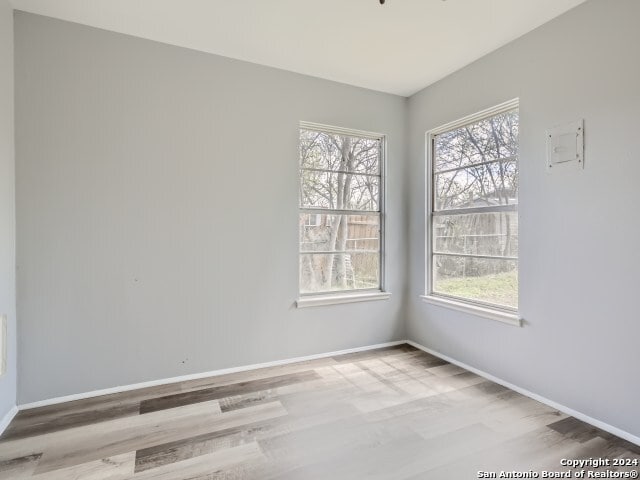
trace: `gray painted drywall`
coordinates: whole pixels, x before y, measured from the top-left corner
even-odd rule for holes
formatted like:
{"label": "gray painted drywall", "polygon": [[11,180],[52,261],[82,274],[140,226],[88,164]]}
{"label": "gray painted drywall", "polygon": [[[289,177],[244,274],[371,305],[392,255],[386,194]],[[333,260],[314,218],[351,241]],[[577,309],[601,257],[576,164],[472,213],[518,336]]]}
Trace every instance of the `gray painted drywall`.
{"label": "gray painted drywall", "polygon": [[[636,246],[640,229],[633,223],[639,198],[640,159],[634,144],[638,124],[640,71],[636,48],[640,35],[633,22],[640,17],[640,4],[633,0],[592,0],[413,96],[409,100],[31,15],[16,13],[17,122],[20,355],[19,401],[26,402],[130,383],[398,339],[405,336],[536,393],[639,436],[640,426],[636,405],[640,390],[633,380],[640,357],[636,346],[640,328],[634,294],[640,259]],[[527,326],[517,328],[422,303],[418,297],[424,290],[424,131],[517,96],[521,103],[521,189],[520,196],[521,310]],[[388,284],[394,295],[390,301],[298,310],[292,305],[296,290],[296,169],[296,127],[299,119],[382,132],[389,135]],[[586,170],[552,176],[544,170],[544,129],[584,117],[586,132]],[[258,252],[251,236],[264,243]],[[409,145],[406,167],[403,145]]]}
{"label": "gray painted drywall", "polygon": [[[640,269],[638,210],[640,203],[640,156],[637,146],[640,105],[640,62],[638,57],[640,4],[637,0],[593,1],[586,3],[409,98],[409,171],[413,172],[410,185],[410,288],[407,332],[409,338],[512,383],[636,435],[640,435],[638,367],[640,363],[637,273]],[[428,130],[515,97],[520,97],[520,304],[526,327],[518,328],[423,303],[418,296],[424,292],[424,133]],[[585,118],[585,171],[549,175],[545,170],[545,128]]]}
{"label": "gray painted drywall", "polygon": [[7,370],[0,378],[0,420],[16,405],[16,326],[15,235],[15,191],[14,136],[13,47],[13,11],[7,0],[0,0],[0,233],[0,315],[7,315]]}
{"label": "gray painted drywall", "polygon": [[[405,135],[406,99],[16,11],[16,138],[18,222],[19,403],[27,402],[156,379],[318,353],[405,338],[403,315],[405,280]],[[303,120],[388,134],[387,283],[391,300],[297,310],[297,166],[298,122]]]}

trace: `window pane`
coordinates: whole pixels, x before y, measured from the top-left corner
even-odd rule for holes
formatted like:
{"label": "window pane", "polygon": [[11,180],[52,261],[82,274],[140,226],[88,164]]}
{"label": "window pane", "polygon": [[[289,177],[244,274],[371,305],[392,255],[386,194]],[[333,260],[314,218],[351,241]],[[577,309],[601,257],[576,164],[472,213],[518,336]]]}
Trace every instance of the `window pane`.
{"label": "window pane", "polygon": [[518,304],[518,285],[517,262],[512,260],[490,259],[434,255],[433,260],[434,268],[433,291],[439,293],[470,300],[474,300],[516,308]]}
{"label": "window pane", "polygon": [[378,253],[346,252],[348,253],[318,254],[300,254],[300,293],[315,293],[333,291],[376,288],[380,288],[379,271],[380,258]]}
{"label": "window pane", "polygon": [[300,129],[300,165],[304,168],[308,168],[359,173],[378,174],[379,170],[381,150],[381,140],[341,135],[310,130]]}
{"label": "window pane", "polygon": [[435,252],[515,257],[518,255],[518,217],[516,212],[493,212],[489,213],[455,215],[441,215],[433,217],[433,248]]}
{"label": "window pane", "polygon": [[301,170],[300,174],[301,178],[300,183],[300,199],[302,207],[313,208],[335,208],[337,192],[337,179],[335,173]]}
{"label": "window pane", "polygon": [[[353,135],[318,131],[312,128],[300,128],[300,197],[299,234],[300,262],[300,292],[304,294],[357,289],[380,289],[381,230],[380,204],[381,172],[381,159],[383,151],[383,138],[373,139],[359,136],[355,131]],[[357,214],[343,214],[339,211],[350,211]]]}
{"label": "window pane", "polygon": [[347,251],[369,251],[378,252],[380,248],[380,220],[378,214],[366,215],[344,215],[322,214],[312,214],[302,213],[300,217],[299,225],[300,231],[300,251],[320,251],[324,252]]}
{"label": "window pane", "polygon": [[300,195],[302,208],[314,208],[348,210],[379,211],[379,186],[380,178],[376,176],[368,176],[330,172],[307,170],[301,170],[301,190]]}
{"label": "window pane", "polygon": [[517,171],[517,160],[496,162],[485,165],[469,167],[465,169],[435,175],[435,211],[450,209],[482,207],[499,205],[516,204],[518,192]]}
{"label": "window pane", "polygon": [[380,283],[379,271],[380,263],[380,256],[379,252],[373,253],[355,253],[350,253],[351,267],[353,269],[354,275],[355,288],[360,289],[380,288]]}
{"label": "window pane", "polygon": [[[345,189],[349,192],[345,196],[347,199],[347,209],[358,210],[379,211],[379,177],[356,175],[341,175],[346,178],[344,180]],[[338,175],[340,181],[340,175]]]}
{"label": "window pane", "polygon": [[469,125],[436,136],[434,143],[434,171],[436,172],[453,168],[457,168],[501,158],[514,157],[518,155],[518,111],[514,110],[490,117]]}

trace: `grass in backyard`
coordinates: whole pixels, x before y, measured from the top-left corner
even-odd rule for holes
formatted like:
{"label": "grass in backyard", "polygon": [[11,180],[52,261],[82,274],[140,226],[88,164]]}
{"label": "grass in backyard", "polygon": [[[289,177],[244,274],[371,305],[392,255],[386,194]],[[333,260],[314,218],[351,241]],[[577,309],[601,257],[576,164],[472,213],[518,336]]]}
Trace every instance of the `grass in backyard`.
{"label": "grass in backyard", "polygon": [[516,271],[477,277],[455,278],[436,281],[434,290],[439,293],[509,306],[512,307],[517,307],[518,303],[518,279]]}

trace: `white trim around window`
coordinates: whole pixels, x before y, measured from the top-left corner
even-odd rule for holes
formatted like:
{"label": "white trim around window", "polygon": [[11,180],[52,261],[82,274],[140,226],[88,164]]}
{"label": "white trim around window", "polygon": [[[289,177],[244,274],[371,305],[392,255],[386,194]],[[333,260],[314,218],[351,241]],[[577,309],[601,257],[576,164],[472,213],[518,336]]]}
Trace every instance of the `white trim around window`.
{"label": "white trim around window", "polygon": [[[307,202],[302,197],[302,184],[300,184],[299,215],[317,215],[324,219],[324,225],[330,227],[336,215],[351,216],[376,216],[379,229],[377,240],[374,235],[359,236],[348,238],[345,250],[335,249],[327,251],[328,254],[357,254],[378,253],[378,276],[377,285],[356,284],[354,275],[354,284],[346,289],[329,289],[317,291],[301,291],[302,276],[300,267],[298,280],[299,290],[296,306],[300,308],[389,299],[391,294],[385,291],[385,222],[386,186],[386,163],[387,147],[386,136],[382,134],[308,122],[300,122],[298,131],[309,131],[344,137],[360,138],[379,142],[379,154],[377,170],[373,171],[354,170],[348,172],[357,177],[378,177],[378,195],[373,201],[378,205],[373,209],[370,204],[343,205],[341,209],[333,205],[319,205]],[[302,172],[324,174],[347,173],[346,169],[303,164],[301,152],[299,163],[299,182],[302,182]],[[324,246],[310,245],[314,248],[305,248],[310,244],[300,245],[298,257],[324,254]],[[368,246],[368,242],[378,240],[377,248]],[[299,140],[302,142],[302,132]]]}
{"label": "white trim around window", "polygon": [[523,326],[523,320],[518,313],[513,313],[493,308],[486,307],[479,305],[475,305],[467,301],[460,301],[454,298],[450,298],[440,295],[422,295],[421,298],[426,303],[474,315],[480,317],[494,320],[511,325],[520,327]]}
{"label": "white trim around window", "polygon": [[[463,297],[434,292],[434,271],[433,258],[435,254],[433,246],[433,218],[437,215],[447,214],[447,209],[435,211],[434,206],[434,140],[437,136],[475,123],[494,116],[517,109],[519,105],[519,99],[514,99],[496,106],[449,123],[429,131],[425,133],[426,183],[425,221],[426,228],[425,255],[425,294],[420,298],[427,303],[503,322],[511,325],[522,326],[523,322],[517,308],[494,304]],[[466,208],[456,209],[456,213],[474,214],[474,213],[512,210],[517,212],[517,204],[494,207],[492,211],[470,205]],[[461,256],[476,256],[481,258],[485,255],[468,255]],[[515,260],[512,256],[504,260]],[[478,167],[482,163],[471,165]],[[458,167],[451,170],[462,169]],[[485,163],[492,163],[493,160]]]}
{"label": "white trim around window", "polygon": [[391,293],[379,291],[374,291],[372,292],[366,292],[330,295],[326,294],[311,296],[307,296],[301,297],[296,300],[296,304],[297,308],[302,308],[322,306],[341,304],[364,302],[379,300],[386,300],[391,297]]}

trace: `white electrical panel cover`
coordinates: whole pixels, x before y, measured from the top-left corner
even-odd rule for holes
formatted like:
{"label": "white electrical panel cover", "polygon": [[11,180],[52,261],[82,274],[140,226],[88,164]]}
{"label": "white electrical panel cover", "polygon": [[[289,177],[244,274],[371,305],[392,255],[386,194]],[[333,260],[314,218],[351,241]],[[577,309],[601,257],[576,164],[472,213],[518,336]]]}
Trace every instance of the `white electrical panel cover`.
{"label": "white electrical panel cover", "polygon": [[547,170],[550,172],[569,169],[580,169],[584,168],[584,121],[580,120],[575,122],[570,123],[547,130],[546,134],[547,154]]}

